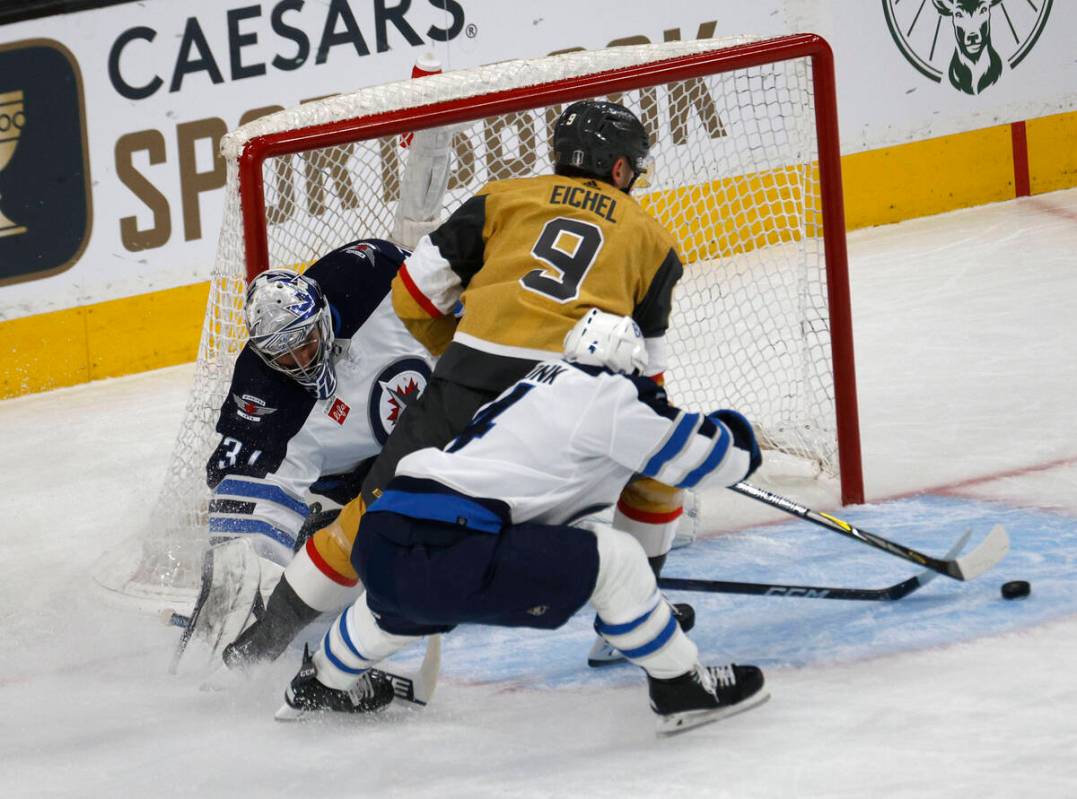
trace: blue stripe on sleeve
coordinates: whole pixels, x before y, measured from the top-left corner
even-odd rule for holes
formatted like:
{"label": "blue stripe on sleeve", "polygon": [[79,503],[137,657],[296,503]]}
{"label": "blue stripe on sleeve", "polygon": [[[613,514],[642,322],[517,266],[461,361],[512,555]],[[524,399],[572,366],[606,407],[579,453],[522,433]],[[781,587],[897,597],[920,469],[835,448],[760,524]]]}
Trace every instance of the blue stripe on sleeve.
{"label": "blue stripe on sleeve", "polygon": [[323,638],[323,651],[326,656],[333,665],[340,670],[348,674],[355,675],[361,675],[369,669],[363,668],[357,669],[350,667],[342,662],[331,650],[329,644],[329,634],[327,633]]}
{"label": "blue stripe on sleeve", "polygon": [[701,415],[693,413],[685,413],[677,424],[673,432],[662,447],[651,458],[640,472],[646,476],[655,478],[664,465],[681,452],[692,433],[699,422]]}
{"label": "blue stripe on sleeve", "polygon": [[294,498],[278,486],[266,483],[256,483],[232,478],[228,478],[219,483],[215,490],[215,495],[224,495],[239,496],[270,501],[285,507],[304,518],[309,514],[309,509],[306,504]]}
{"label": "blue stripe on sleeve", "polygon": [[662,648],[671,638],[677,628],[677,619],[671,614],[669,621],[665,628],[650,642],[637,648],[628,650],[622,649],[621,654],[630,659],[637,659],[642,658]]}
{"label": "blue stripe on sleeve", "polygon": [[718,429],[719,434],[707,456],[700,465],[687,474],[681,482],[677,484],[676,488],[692,488],[704,477],[716,468],[727,452],[729,448],[731,436],[724,424],[719,424]]}
{"label": "blue stripe on sleeve", "polygon": [[296,538],[264,521],[253,519],[221,518],[211,518],[209,522],[209,532],[244,533],[261,534],[291,549],[295,548]]}

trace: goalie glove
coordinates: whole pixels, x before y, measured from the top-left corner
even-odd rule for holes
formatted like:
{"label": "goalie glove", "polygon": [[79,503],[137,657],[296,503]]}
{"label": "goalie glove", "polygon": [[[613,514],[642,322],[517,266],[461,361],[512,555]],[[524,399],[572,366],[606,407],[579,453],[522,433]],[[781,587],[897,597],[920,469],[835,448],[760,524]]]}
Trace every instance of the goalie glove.
{"label": "goalie glove", "polygon": [[450,172],[451,145],[454,132],[454,128],[437,128],[416,132],[409,148],[409,153],[401,182],[400,196],[391,237],[396,243],[413,250],[420,238],[435,229],[440,223],[443,200]]}

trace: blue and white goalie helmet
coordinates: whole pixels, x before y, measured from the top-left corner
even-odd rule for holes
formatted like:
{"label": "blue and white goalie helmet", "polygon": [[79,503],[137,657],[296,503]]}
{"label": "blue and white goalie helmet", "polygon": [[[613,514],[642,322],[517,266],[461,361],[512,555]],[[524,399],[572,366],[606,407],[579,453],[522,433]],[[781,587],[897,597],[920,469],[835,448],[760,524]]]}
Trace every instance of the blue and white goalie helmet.
{"label": "blue and white goalie helmet", "polygon": [[564,359],[571,362],[604,367],[616,372],[637,375],[643,374],[647,366],[648,358],[644,337],[635,321],[630,317],[607,313],[593,308],[584,315],[566,335],[564,343]]}
{"label": "blue and white goalie helmet", "polygon": [[256,277],[247,290],[244,313],[251,348],[271,367],[288,375],[320,399],[327,399],[336,392],[336,376],[331,355],[334,339],[330,306],[321,288],[313,279],[285,270],[269,270]]}

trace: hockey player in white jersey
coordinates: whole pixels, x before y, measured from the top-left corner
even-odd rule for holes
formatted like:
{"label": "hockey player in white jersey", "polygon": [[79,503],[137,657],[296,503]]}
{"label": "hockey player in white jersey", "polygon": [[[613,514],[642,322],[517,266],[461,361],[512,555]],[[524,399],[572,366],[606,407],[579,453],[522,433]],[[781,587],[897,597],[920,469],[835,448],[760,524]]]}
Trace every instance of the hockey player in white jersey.
{"label": "hockey player in white jersey", "polygon": [[641,474],[681,488],[733,484],[749,476],[762,460],[749,422],[737,412],[689,413],[669,405],[662,387],[637,375],[647,366],[643,337],[632,319],[591,310],[567,334],[564,360],[543,362],[474,416],[469,426],[443,449],[427,448],[403,457],[386,491],[369,507],[351,557],[367,592],[334,623],[288,687],[278,719],[298,718],[312,711],[339,709],[341,698],[375,664],[422,635],[445,632],[462,623],[557,629],[589,600],[597,613],[596,630],[609,644],[645,670],[660,735],[676,732],[753,707],[766,699],[761,670],[747,665],[703,666],[696,648],[677,624],[669,604],[659,592],[642,546],[630,535],[586,518],[615,502],[626,482]]}

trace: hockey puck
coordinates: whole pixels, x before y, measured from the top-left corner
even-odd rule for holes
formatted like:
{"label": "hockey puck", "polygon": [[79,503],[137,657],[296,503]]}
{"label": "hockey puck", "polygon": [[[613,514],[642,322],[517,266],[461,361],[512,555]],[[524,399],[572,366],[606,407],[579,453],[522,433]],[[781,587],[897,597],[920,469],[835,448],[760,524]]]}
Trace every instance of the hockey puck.
{"label": "hockey puck", "polygon": [[1022,580],[1005,582],[1001,587],[1001,593],[1003,598],[1008,600],[1021,599],[1027,597],[1030,593],[1030,583]]}

